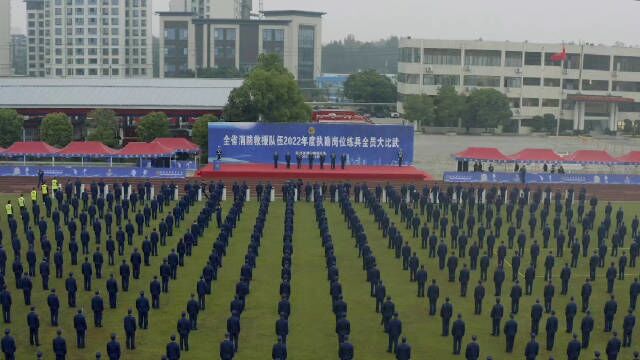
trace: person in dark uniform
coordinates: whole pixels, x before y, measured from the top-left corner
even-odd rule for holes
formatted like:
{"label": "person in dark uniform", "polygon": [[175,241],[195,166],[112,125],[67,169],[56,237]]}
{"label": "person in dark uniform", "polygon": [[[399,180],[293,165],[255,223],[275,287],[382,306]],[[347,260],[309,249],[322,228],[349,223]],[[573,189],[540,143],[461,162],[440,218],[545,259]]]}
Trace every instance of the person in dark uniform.
{"label": "person in dark uniform", "polygon": [[472,342],[468,344],[467,345],[465,352],[465,356],[466,360],[478,360],[480,356],[480,346],[477,342],[477,338],[474,334],[472,337]]}
{"label": "person in dark uniform", "polygon": [[197,319],[200,309],[199,303],[198,302],[195,298],[195,294],[192,293],[190,299],[187,303],[186,310],[187,308],[187,312],[189,315],[189,319],[191,323],[191,330],[197,330]]}
{"label": "person in dark uniform", "polygon": [[536,301],[534,305],[532,305],[531,312],[531,332],[533,335],[537,335],[539,330],[539,323],[543,315],[544,310],[541,304],[539,299],[536,299]]}
{"label": "person in dark uniform", "polygon": [[5,356],[5,360],[15,360],[15,353],[17,350],[15,339],[11,336],[10,329],[6,328],[4,332],[4,335],[0,341],[0,349]]}
{"label": "person in dark uniform", "polygon": [[296,153],[296,157],[297,169],[301,169],[302,165],[303,156],[302,153],[298,153],[300,152]]}
{"label": "person in dark uniform", "polygon": [[631,347],[632,334],[635,326],[636,320],[635,316],[633,314],[633,310],[629,308],[628,312],[623,321],[623,336],[622,347]]}
{"label": "person in dark uniform", "polygon": [[330,162],[332,171],[333,170],[335,170],[336,166],[336,156],[335,152],[332,152],[330,156]]}
{"label": "person in dark uniform", "polygon": [[388,296],[385,302],[382,304],[381,311],[382,318],[381,323],[385,332],[388,332],[388,324],[392,317],[395,311],[395,305],[392,301],[390,296]]}
{"label": "person in dark uniform", "polygon": [[326,160],[326,154],[323,152],[319,154],[319,157],[320,169],[324,169],[324,164]]}
{"label": "person in dark uniform", "polygon": [[308,163],[309,169],[313,169],[314,160],[315,156],[313,152],[309,152],[308,155]]}
{"label": "person in dark uniform", "polygon": [[[176,338],[175,334],[170,336],[170,341],[166,346],[166,359],[171,360],[179,360],[181,356],[181,353],[179,345],[175,342]],[[232,352],[230,357],[223,357],[222,350],[221,348],[220,354],[220,358],[223,359],[232,359],[233,357],[233,349],[231,349]]]}
{"label": "person in dark uniform", "polygon": [[546,332],[546,348],[548,351],[552,351],[554,347],[555,341],[555,337],[559,327],[557,318],[555,315],[555,311],[551,311],[551,315],[547,319],[545,328]]}
{"label": "person in dark uniform", "polygon": [[94,317],[94,326],[100,328],[98,327],[102,327],[102,322],[104,307],[104,302],[101,296],[100,295],[99,291],[96,291],[95,294],[91,300],[91,310],[93,311]]}
{"label": "person in dark uniform", "polygon": [[532,335],[530,341],[526,344],[525,349],[524,355],[526,360],[535,360],[537,357],[539,353],[539,345],[536,340],[536,336]]}
{"label": "person in dark uniform", "polygon": [[131,350],[135,349],[135,334],[137,329],[136,320],[132,313],[132,309],[128,309],[127,315],[124,319],[124,327],[126,338],[126,348]]}
{"label": "person in dark uniform", "polygon": [[589,347],[590,337],[592,330],[593,332],[594,326],[594,321],[590,314],[590,311],[587,311],[581,322],[582,344],[582,348],[584,349]]}
{"label": "person in dark uniform", "polygon": [[278,151],[274,152],[273,157],[274,168],[276,169],[278,168],[279,156],[278,152],[276,152]]}
{"label": "person in dark uniform", "polygon": [[396,359],[399,360],[410,360],[411,358],[411,347],[407,342],[407,341],[406,337],[402,337],[401,343],[397,346],[395,354],[396,354]]}
{"label": "person in dark uniform", "polygon": [[457,314],[457,320],[453,322],[451,329],[451,334],[453,338],[453,355],[459,355],[461,351],[462,343],[463,338],[465,334],[465,324],[462,318],[462,314]]}
{"label": "person in dark uniform", "polygon": [[474,290],[474,314],[479,316],[482,312],[482,306],[483,300],[486,294],[486,291],[483,285],[481,280],[479,280],[477,285]]}
{"label": "person in dark uniform", "polygon": [[353,360],[354,358],[354,348],[352,344],[348,341],[348,335],[341,344],[340,342],[338,354],[340,360]]}
{"label": "person in dark uniform", "polygon": [[109,307],[114,310],[117,306],[118,283],[113,274],[110,274],[110,278],[107,280],[106,285],[107,290],[109,299]]}
{"label": "person in dark uniform", "polygon": [[289,169],[290,169],[291,161],[291,154],[292,153],[288,152],[285,154],[286,168]]}
{"label": "person in dark uniform", "polygon": [[113,332],[110,337],[110,341],[107,343],[106,350],[109,360],[119,360],[121,356],[121,347],[119,342],[117,341],[115,332],[114,334]]}
{"label": "person in dark uniform", "polygon": [[188,337],[192,329],[191,325],[191,321],[187,317],[186,312],[182,312],[181,317],[177,324],[177,328],[180,340],[180,351],[189,351]]}
{"label": "person in dark uniform", "polygon": [[613,323],[617,309],[618,305],[615,299],[614,295],[611,295],[610,300],[607,301],[604,306],[604,315],[605,319],[604,326],[604,332],[611,332],[613,327]]}
{"label": "person in dark uniform", "polygon": [[40,322],[39,317],[35,310],[35,306],[32,306],[29,313],[27,315],[27,323],[29,330],[29,341],[30,345],[35,346],[40,346],[39,339],[39,332]]}
{"label": "person in dark uniform", "polygon": [[86,319],[81,309],[79,309],[73,319],[74,328],[76,331],[77,347],[80,349],[84,348],[86,344],[86,338],[87,324]]}
{"label": "person in dark uniform", "polygon": [[216,150],[216,157],[218,161],[221,160],[222,154],[223,156],[222,150],[220,146],[218,146]]}
{"label": "person in dark uniform", "polygon": [[506,353],[512,353],[513,351],[514,343],[518,328],[518,324],[514,318],[514,314],[510,314],[509,319],[505,323],[503,330],[506,338]]}
{"label": "person in dark uniform", "polygon": [[402,167],[404,158],[403,150],[399,148],[397,156],[398,158],[398,163],[399,167]]}
{"label": "person in dark uniform", "polygon": [[341,164],[341,169],[344,170],[346,165],[347,159],[347,154],[342,152],[340,160]]}
{"label": "person in dark uniform", "polygon": [[57,360],[63,360],[66,358],[67,352],[67,348],[66,341],[62,336],[62,331],[63,330],[59,329],[56,332],[57,336],[54,338],[53,343],[53,351]]}
{"label": "person in dark uniform", "polygon": [[402,322],[398,317],[398,313],[394,313],[393,318],[389,321],[388,326],[388,337],[389,341],[388,345],[387,352],[391,353],[395,353],[398,347],[398,341],[402,332]]}
{"label": "person in dark uniform", "polygon": [[497,298],[495,303],[491,310],[490,317],[491,315],[492,323],[492,336],[499,336],[500,334],[500,323],[502,318],[504,314],[504,308],[500,301],[500,298]]}
{"label": "person in dark uniform", "polygon": [[608,341],[605,352],[607,354],[608,360],[617,360],[619,354],[621,349],[621,343],[617,336],[617,332],[614,331],[612,335],[614,336]]}
{"label": "person in dark uniform", "polygon": [[453,306],[450,302],[450,298],[446,297],[445,302],[442,306],[440,312],[440,316],[442,320],[442,336],[448,336],[449,334],[449,326],[450,320],[453,315]]}
{"label": "person in dark uniform", "polygon": [[144,295],[144,291],[140,291],[140,295],[136,301],[136,308],[138,312],[138,328],[143,329],[148,329],[148,317],[150,306],[148,299]]}
{"label": "person in dark uniform", "polygon": [[[232,360],[235,354],[234,345],[232,341],[230,339],[230,335],[231,334],[227,333],[224,340],[220,343],[219,350],[220,359],[223,360]],[[173,337],[175,341],[175,336],[173,336]],[[175,359],[179,359],[179,356],[178,358]],[[179,347],[178,350],[179,352]]]}
{"label": "person in dark uniform", "polygon": [[581,348],[581,344],[577,339],[577,335],[573,333],[573,337],[572,339],[569,343],[567,347],[567,359],[570,360],[578,360],[580,356]]}
{"label": "person in dark uniform", "polygon": [[[282,339],[278,337],[278,341],[273,345],[272,350],[272,359],[275,360],[286,360],[287,358],[287,349],[286,344],[282,343]],[[343,356],[341,351],[342,349],[342,345],[339,350],[339,358],[341,359],[345,358],[346,359],[348,357]],[[353,355],[350,355],[352,356],[348,359],[353,359]]]}
{"label": "person in dark uniform", "polygon": [[577,313],[577,305],[574,300],[574,297],[570,297],[570,302],[566,305],[565,309],[566,329],[566,333],[567,333],[571,334],[573,331],[573,327],[574,319]]}

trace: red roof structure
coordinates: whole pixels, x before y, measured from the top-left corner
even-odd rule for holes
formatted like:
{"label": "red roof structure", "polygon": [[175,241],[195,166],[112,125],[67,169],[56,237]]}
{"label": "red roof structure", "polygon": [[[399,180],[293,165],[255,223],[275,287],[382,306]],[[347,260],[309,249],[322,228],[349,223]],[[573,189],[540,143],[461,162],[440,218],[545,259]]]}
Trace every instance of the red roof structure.
{"label": "red roof structure", "polygon": [[629,164],[640,164],[640,151],[632,151],[627,154],[619,157],[618,156],[617,160],[622,163]]}
{"label": "red roof structure", "polygon": [[3,152],[3,156],[25,156],[44,157],[48,157],[53,155],[59,150],[52,146],[51,146],[44,142],[17,142],[13,144]]}
{"label": "red roof structure", "polygon": [[496,148],[476,147],[470,147],[465,150],[454,155],[457,160],[478,160],[485,161],[504,162],[508,162],[513,160],[506,156],[497,149]]}
{"label": "red roof structure", "polygon": [[105,145],[101,142],[95,141],[88,141],[86,142],[71,142],[65,147],[59,150],[56,154],[56,156],[67,157],[107,157],[115,155],[117,151]]}
{"label": "red roof structure", "polygon": [[184,138],[157,138],[151,143],[156,143],[173,150],[176,152],[187,153],[199,153],[200,149],[197,145],[190,141]]}
{"label": "red roof structure", "polygon": [[518,162],[531,163],[550,163],[559,162],[563,161],[563,158],[551,149],[545,149],[527,148],[529,149],[524,149],[517,153],[510,156],[511,159]]}
{"label": "red roof structure", "polygon": [[610,164],[619,162],[605,151],[601,150],[579,150],[571,154],[570,154],[563,159],[564,162],[568,162],[588,164]]}
{"label": "red roof structure", "polygon": [[121,150],[113,157],[134,158],[139,158],[168,157],[173,155],[175,151],[158,143],[150,142],[152,143],[140,142],[130,142]]}

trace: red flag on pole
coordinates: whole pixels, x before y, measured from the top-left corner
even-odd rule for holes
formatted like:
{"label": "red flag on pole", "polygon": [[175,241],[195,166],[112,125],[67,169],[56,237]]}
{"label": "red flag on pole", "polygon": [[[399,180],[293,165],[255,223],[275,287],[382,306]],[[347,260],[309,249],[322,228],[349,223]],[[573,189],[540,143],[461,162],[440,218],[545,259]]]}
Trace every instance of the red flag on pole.
{"label": "red flag on pole", "polygon": [[562,52],[560,53],[553,54],[551,57],[551,61],[556,62],[558,62],[565,61],[567,58],[566,50],[563,46]]}

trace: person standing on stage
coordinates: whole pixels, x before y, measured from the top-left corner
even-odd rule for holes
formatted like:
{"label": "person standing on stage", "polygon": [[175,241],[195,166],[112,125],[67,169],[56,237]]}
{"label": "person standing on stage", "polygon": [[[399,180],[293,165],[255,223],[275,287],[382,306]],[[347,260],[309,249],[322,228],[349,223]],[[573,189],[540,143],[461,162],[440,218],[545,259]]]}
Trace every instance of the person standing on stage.
{"label": "person standing on stage", "polygon": [[398,151],[398,163],[399,167],[401,167],[403,163],[403,158],[404,156],[403,151],[404,150],[400,149]]}
{"label": "person standing on stage", "polygon": [[297,169],[301,169],[302,163],[303,158],[302,153],[297,153],[296,155]]}
{"label": "person standing on stage", "polygon": [[286,168],[289,169],[290,169],[291,161],[291,156],[290,152],[288,152],[285,154]]}
{"label": "person standing on stage", "polygon": [[320,169],[324,169],[324,165],[326,158],[326,154],[324,153],[320,153],[319,157],[320,165]]}
{"label": "person standing on stage", "polygon": [[221,160],[222,155],[222,151],[221,147],[218,146],[217,151],[216,149],[216,154],[217,160]]}
{"label": "person standing on stage", "polygon": [[274,168],[278,169],[278,165],[279,155],[277,151],[275,152],[274,153],[273,158],[274,164]]}
{"label": "person standing on stage", "polygon": [[341,169],[344,170],[345,168],[346,163],[347,159],[347,157],[346,153],[343,153],[341,156]]}
{"label": "person standing on stage", "polygon": [[314,157],[314,153],[310,152],[309,151],[308,157],[308,161],[309,169],[313,169]]}

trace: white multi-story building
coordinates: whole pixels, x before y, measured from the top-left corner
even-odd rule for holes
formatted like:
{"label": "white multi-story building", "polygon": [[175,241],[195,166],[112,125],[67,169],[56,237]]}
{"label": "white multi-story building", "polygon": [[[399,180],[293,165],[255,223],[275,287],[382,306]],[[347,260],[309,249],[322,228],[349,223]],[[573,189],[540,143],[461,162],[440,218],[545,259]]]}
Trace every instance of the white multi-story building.
{"label": "white multi-story building", "polygon": [[[606,129],[615,130],[626,120],[640,120],[640,48],[634,47],[596,45],[587,43],[581,44],[549,44],[522,42],[513,42],[438,40],[405,38],[400,41],[400,58],[398,66],[398,82],[399,106],[402,111],[402,100],[406,95],[419,94],[436,95],[442,86],[453,86],[461,93],[468,93],[478,88],[494,88],[505,94],[510,101],[515,119],[529,119],[551,113],[557,118],[573,121],[574,130]],[[552,55],[563,52],[563,46],[566,50],[566,61],[556,62],[551,60]]]}
{"label": "white multi-story building", "polygon": [[8,76],[12,74],[11,55],[11,43],[10,28],[11,22],[10,1],[0,1],[0,76]]}
{"label": "white multi-story building", "polygon": [[27,5],[28,69],[28,76],[64,77],[73,76],[100,77],[151,77],[153,73],[152,56],[151,9],[151,0],[25,0]]}
{"label": "white multi-story building", "polygon": [[206,18],[243,19],[248,19],[252,10],[252,0],[171,0],[169,6],[171,12],[190,12],[194,14],[198,17]]}
{"label": "white multi-story building", "polygon": [[259,55],[263,53],[276,54],[282,58],[285,66],[295,77],[298,81],[311,83],[320,74],[322,45],[321,38],[323,12],[285,10],[281,11],[264,11],[261,18],[208,18],[192,12],[160,12],[160,77],[189,77],[200,69],[213,68],[235,68],[244,74],[257,64]]}

